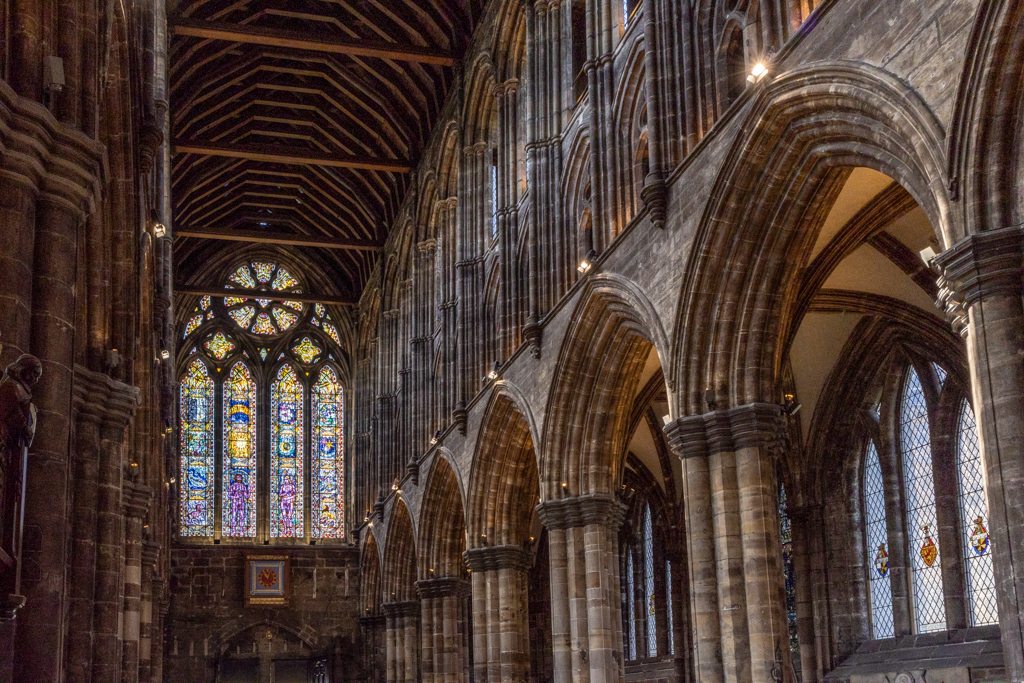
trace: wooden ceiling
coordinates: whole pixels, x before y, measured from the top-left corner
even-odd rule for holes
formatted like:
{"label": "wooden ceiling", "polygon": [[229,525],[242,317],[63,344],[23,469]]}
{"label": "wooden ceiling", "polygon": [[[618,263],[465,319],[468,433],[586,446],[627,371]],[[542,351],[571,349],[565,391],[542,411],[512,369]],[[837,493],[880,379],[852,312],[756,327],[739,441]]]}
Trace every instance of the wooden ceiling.
{"label": "wooden ceiling", "polygon": [[320,295],[340,301],[358,300],[409,185],[409,175],[436,121],[454,79],[454,67],[466,47],[485,0],[183,0],[174,11],[169,62],[173,137],[172,190],[174,208],[176,288],[203,291],[220,286],[212,269],[227,264],[244,248],[239,241],[268,246],[319,273]]}

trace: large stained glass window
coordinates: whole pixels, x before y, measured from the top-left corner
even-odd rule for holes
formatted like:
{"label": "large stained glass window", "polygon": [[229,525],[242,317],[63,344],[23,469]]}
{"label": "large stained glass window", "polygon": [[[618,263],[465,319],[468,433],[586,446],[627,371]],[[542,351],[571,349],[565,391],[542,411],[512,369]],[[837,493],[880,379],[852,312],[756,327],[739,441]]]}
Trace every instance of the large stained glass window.
{"label": "large stained glass window", "polygon": [[[261,298],[251,299],[244,297],[224,297],[224,304],[227,308],[229,317],[241,328],[258,335],[275,335],[293,328],[297,323],[305,307],[302,303],[294,301],[276,301]],[[242,289],[300,294],[302,290],[299,281],[284,267],[270,262],[252,262],[238,267],[228,278],[227,289]]]}
{"label": "large stained glass window", "polygon": [[626,556],[627,619],[626,652],[627,659],[632,660],[637,659],[636,632],[635,582],[634,571],[633,554],[632,549],[627,549]]}
{"label": "large stained glass window", "polygon": [[648,503],[644,508],[642,535],[644,567],[644,587],[647,652],[647,657],[657,657],[657,644],[656,611],[654,577],[653,540],[653,533],[650,507]]}
{"label": "large stained glass window", "polygon": [[214,532],[215,516],[215,482],[214,459],[215,438],[214,385],[207,368],[202,360],[195,359],[190,364],[181,385],[180,398],[181,434],[181,534],[185,536],[212,536]]}
{"label": "large stained glass window", "polygon": [[270,477],[270,513],[271,537],[304,537],[304,448],[304,409],[303,388],[293,367],[286,363],[280,369],[271,387],[271,414],[272,418]]}
{"label": "large stained glass window", "polygon": [[894,636],[893,608],[889,566],[889,551],[883,477],[877,450],[874,441],[869,439],[864,458],[863,500],[866,531],[867,559],[872,636],[875,639],[890,638]]}
{"label": "large stained glass window", "polygon": [[967,583],[969,612],[972,626],[977,626],[997,623],[998,619],[996,604],[991,545],[988,530],[988,515],[981,458],[974,412],[966,398],[961,405],[958,428],[957,445],[957,459],[960,502],[964,537],[963,544]]}
{"label": "large stained glass window", "polygon": [[900,430],[906,500],[908,532],[912,567],[914,608],[917,632],[928,632],[946,629],[944,598],[941,571],[941,561],[936,519],[936,510],[929,421],[926,401],[921,383],[915,369],[910,366],[905,382],[900,410]]}
{"label": "large stained glass window", "polygon": [[325,365],[320,371],[318,379],[312,390],[311,405],[312,422],[311,431],[311,528],[312,538],[340,538],[343,533],[343,463],[341,455],[343,451],[342,417],[343,413],[343,394],[341,385],[333,369]]}
{"label": "large stained glass window", "polygon": [[779,491],[779,514],[783,567],[783,575],[785,590],[787,617],[790,646],[794,661],[799,661],[799,644],[797,636],[795,581],[793,557],[792,527],[788,513],[788,504],[785,486],[780,484]]}
{"label": "large stained glass window", "polygon": [[238,362],[232,367],[224,384],[223,395],[223,454],[222,535],[226,537],[256,537],[256,386],[249,369],[244,363]]}

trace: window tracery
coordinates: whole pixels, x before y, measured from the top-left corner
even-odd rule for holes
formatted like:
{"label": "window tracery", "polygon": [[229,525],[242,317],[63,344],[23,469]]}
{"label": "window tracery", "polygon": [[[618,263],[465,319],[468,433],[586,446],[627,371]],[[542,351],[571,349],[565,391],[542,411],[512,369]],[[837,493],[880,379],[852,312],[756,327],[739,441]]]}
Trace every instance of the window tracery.
{"label": "window tracery", "polygon": [[[180,535],[189,537],[233,539],[238,541],[340,539],[344,537],[343,385],[337,362],[339,335],[326,305],[233,296],[217,297],[204,296],[185,322],[185,348],[190,349],[183,360],[179,406],[181,431]],[[301,283],[288,268],[267,260],[255,259],[235,267],[226,278],[225,294],[240,288],[301,294]]]}

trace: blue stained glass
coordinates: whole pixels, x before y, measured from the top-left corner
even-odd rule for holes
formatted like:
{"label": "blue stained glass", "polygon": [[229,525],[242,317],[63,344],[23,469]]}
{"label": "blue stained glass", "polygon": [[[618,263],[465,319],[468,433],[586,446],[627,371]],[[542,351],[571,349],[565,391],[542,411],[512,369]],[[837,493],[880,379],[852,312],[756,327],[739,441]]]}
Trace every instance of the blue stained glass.
{"label": "blue stained glass", "polygon": [[311,468],[311,530],[313,538],[339,538],[343,536],[343,430],[341,417],[343,413],[343,390],[333,369],[328,366],[324,366],[312,391],[311,409],[313,417],[311,436],[312,463]]}
{"label": "blue stained glass", "polygon": [[791,524],[787,510],[787,497],[785,487],[780,485],[779,492],[779,512],[784,580],[790,648],[795,660],[799,662],[799,643],[797,638],[795,580],[793,565],[793,549]]}
{"label": "blue stained glass", "polygon": [[900,410],[901,422],[901,441],[914,593],[914,607],[917,632],[928,632],[946,630],[944,595],[942,584],[940,550],[937,529],[930,429],[926,400],[917,372],[911,367],[908,371]]}
{"label": "blue stained glass", "polygon": [[963,543],[971,625],[976,626],[998,623],[998,619],[992,559],[991,543],[988,530],[988,513],[984,487],[983,463],[981,457],[974,411],[966,398],[961,405],[958,429],[957,450],[958,478],[963,529]]}
{"label": "blue stained glass", "polygon": [[863,491],[864,499],[864,515],[866,528],[867,560],[871,614],[872,635],[874,639],[890,638],[894,636],[894,627],[891,582],[889,568],[888,538],[883,476],[875,443],[869,439],[865,454]]}
{"label": "blue stained glass", "polygon": [[256,385],[247,366],[239,361],[232,368],[224,385],[223,470],[222,534],[227,537],[256,537]]}
{"label": "blue stained glass", "polygon": [[303,511],[304,489],[304,439],[303,388],[293,367],[287,363],[280,368],[271,388],[272,429],[271,434],[271,461],[270,524],[272,537],[300,537],[304,535]]}
{"label": "blue stained glass", "polygon": [[181,384],[180,399],[181,428],[180,433],[181,480],[182,484],[180,499],[181,535],[186,536],[212,536],[214,532],[215,487],[213,482],[215,425],[213,410],[214,384],[204,363],[197,359],[191,363]]}

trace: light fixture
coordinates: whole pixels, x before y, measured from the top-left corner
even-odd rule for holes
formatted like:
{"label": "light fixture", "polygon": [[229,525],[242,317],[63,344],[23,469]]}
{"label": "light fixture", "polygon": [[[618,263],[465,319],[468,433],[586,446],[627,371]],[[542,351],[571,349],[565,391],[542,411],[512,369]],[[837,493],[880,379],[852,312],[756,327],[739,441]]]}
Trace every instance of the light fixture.
{"label": "light fixture", "polygon": [[152,226],[153,233],[156,238],[161,238],[165,236],[167,231],[165,225],[159,222],[155,222]]}
{"label": "light fixture", "polygon": [[161,359],[166,360],[170,359],[170,352],[166,349],[162,349],[160,352]]}
{"label": "light fixture", "polygon": [[494,380],[498,378],[498,373],[501,369],[501,365],[499,361],[495,361],[490,371],[487,376],[487,379]]}
{"label": "light fixture", "polygon": [[930,246],[929,246],[919,252],[920,257],[927,267],[931,268],[933,259],[935,259],[936,255],[937,255],[934,249]]}
{"label": "light fixture", "polygon": [[795,402],[795,398],[793,394],[786,394],[784,397],[785,401],[781,406],[784,413],[788,416],[793,416],[797,414],[802,407],[802,404]]}
{"label": "light fixture", "polygon": [[767,73],[768,69],[764,62],[758,62],[752,69],[750,74],[747,78],[748,83],[754,84],[760,81]]}
{"label": "light fixture", "polygon": [[398,491],[398,479],[396,478],[392,486],[392,491]]}
{"label": "light fixture", "polygon": [[593,262],[597,257],[597,253],[594,249],[590,249],[587,253],[585,258],[581,262],[577,269],[581,274],[585,274],[592,268]]}
{"label": "light fixture", "polygon": [[430,441],[430,445],[436,445],[439,441],[442,436],[442,433],[440,429],[437,429],[434,433]]}

